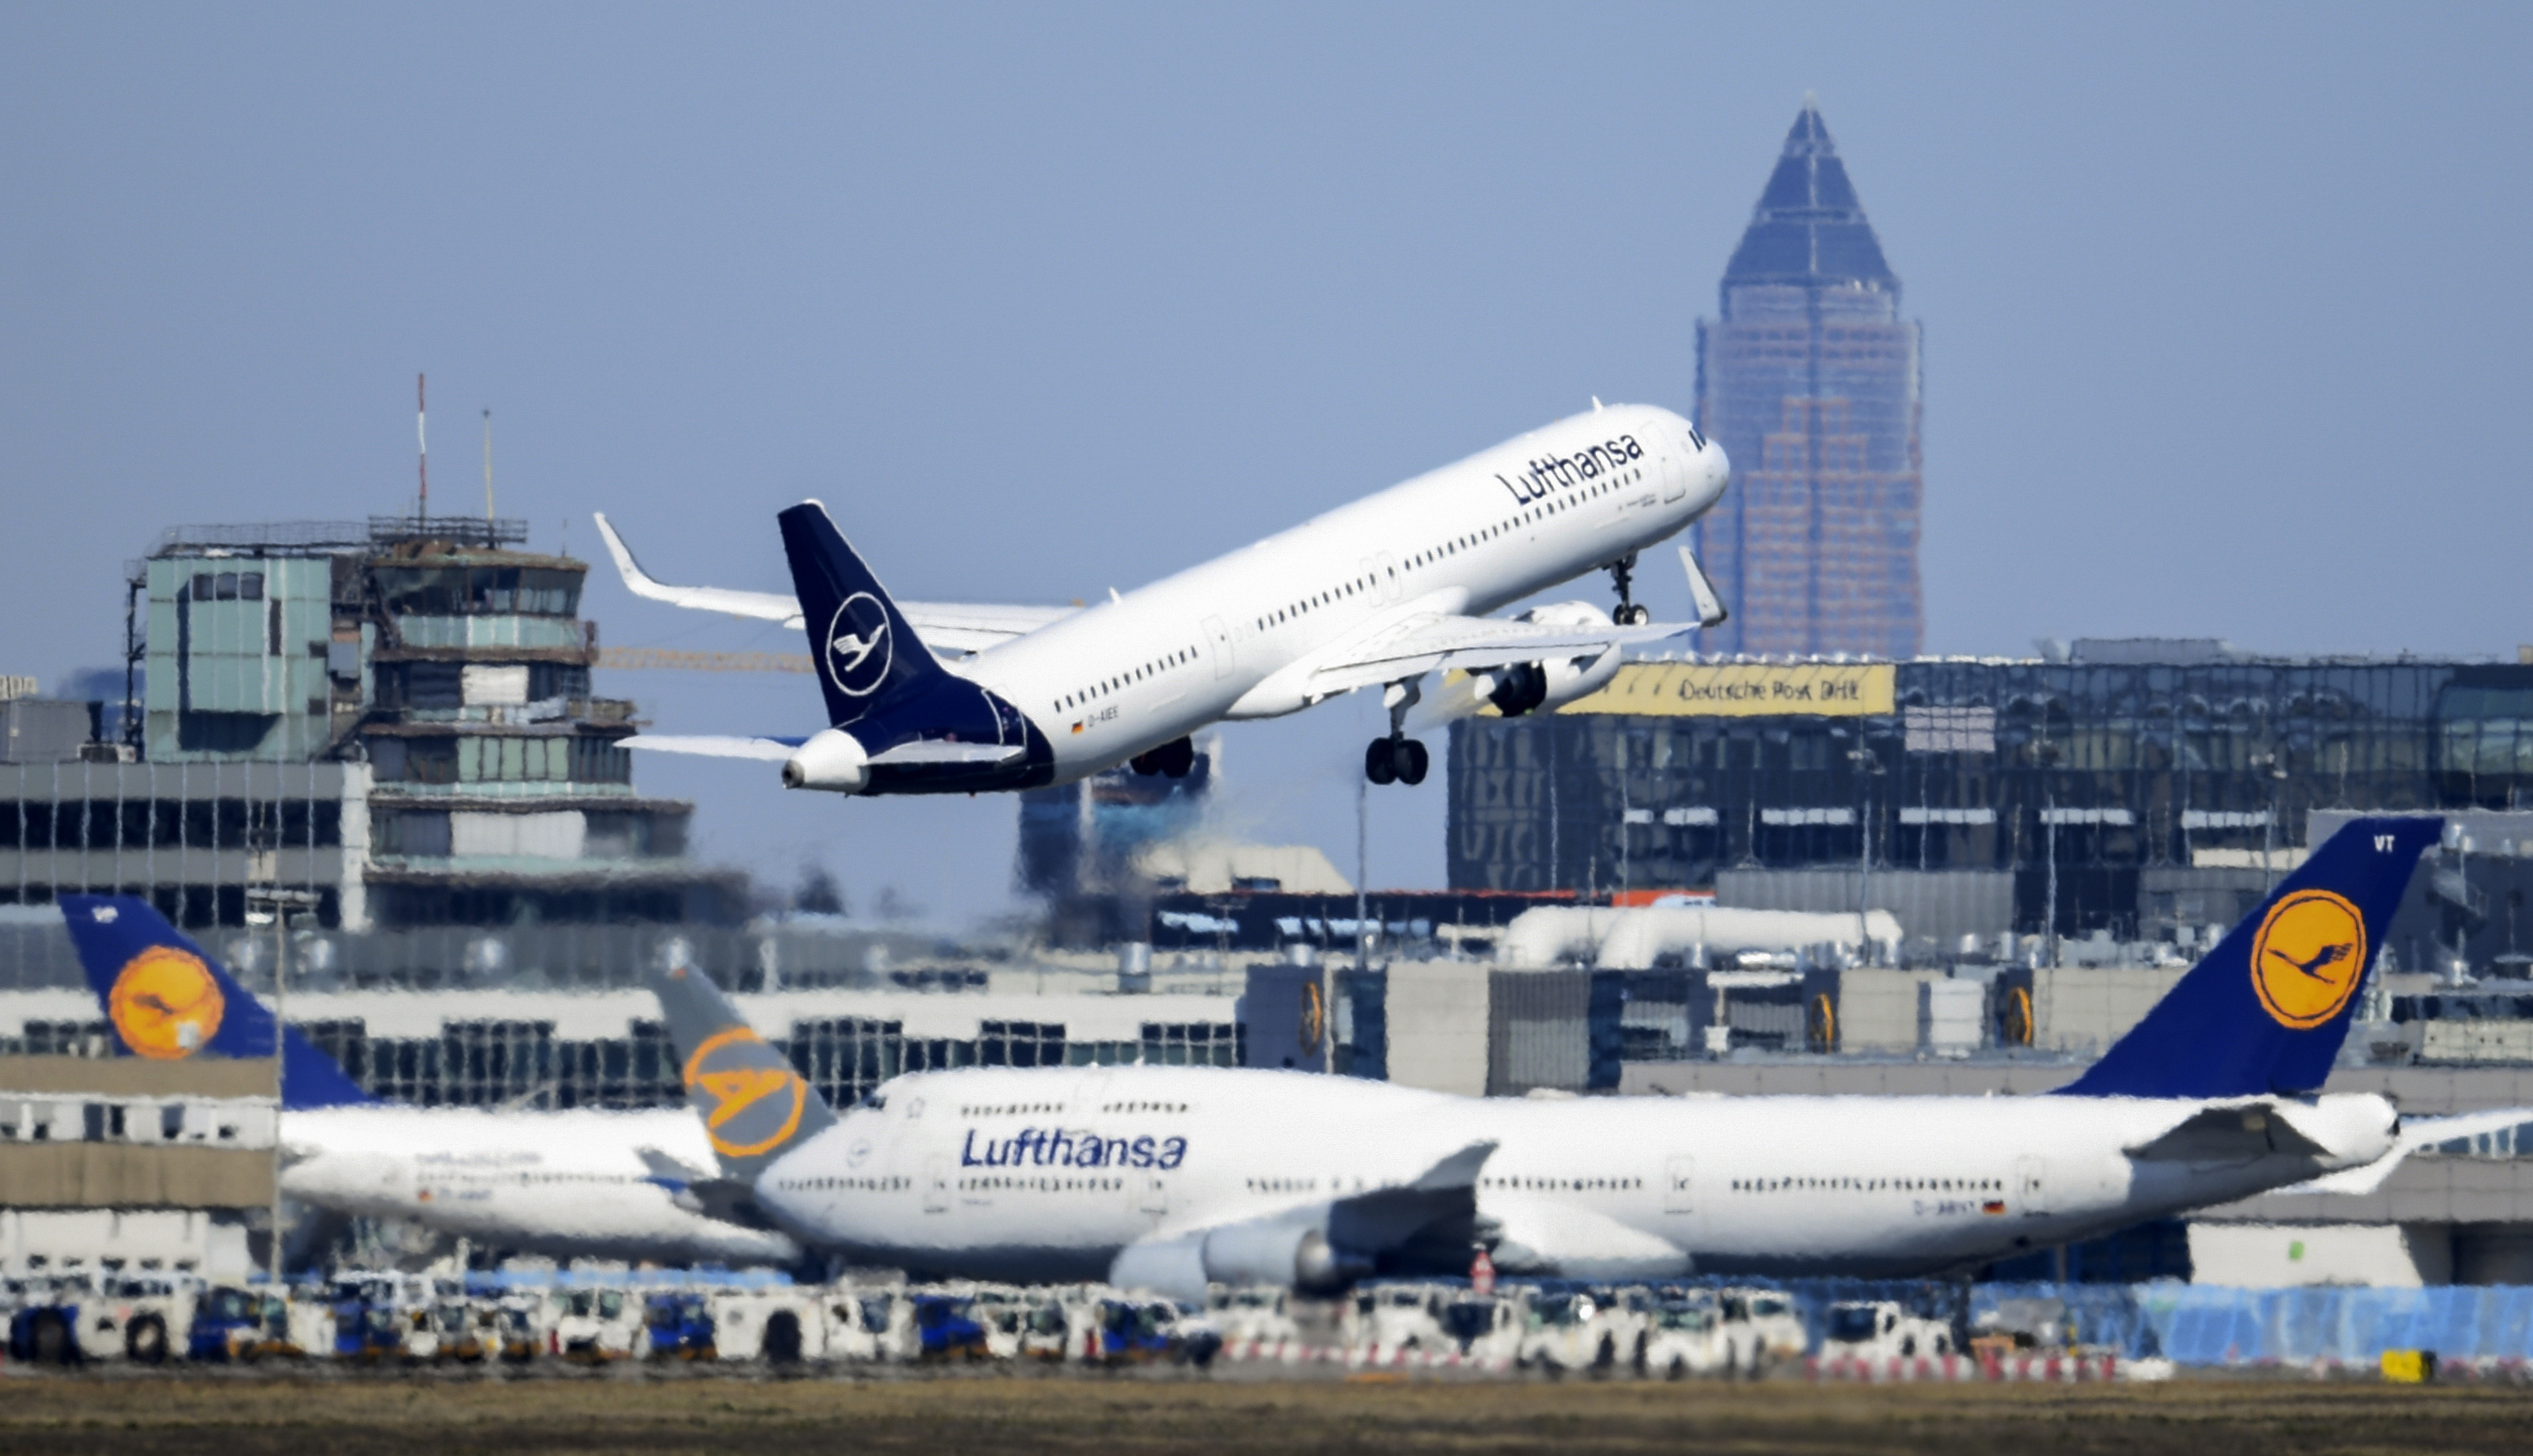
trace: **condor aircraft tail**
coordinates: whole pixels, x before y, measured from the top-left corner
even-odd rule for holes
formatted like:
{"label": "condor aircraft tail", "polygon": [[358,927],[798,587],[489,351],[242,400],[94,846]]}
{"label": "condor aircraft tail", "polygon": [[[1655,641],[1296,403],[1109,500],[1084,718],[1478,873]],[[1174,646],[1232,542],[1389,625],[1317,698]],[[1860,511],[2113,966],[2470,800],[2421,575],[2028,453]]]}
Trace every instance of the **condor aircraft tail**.
{"label": "condor aircraft tail", "polygon": [[2314,1092],[2323,1085],[2345,1038],[2357,995],[2421,854],[2442,834],[2443,820],[2433,817],[2377,817],[2351,820],[2320,847],[2079,1079],[2060,1090],[2062,1094],[2160,1098],[2215,1098]]}
{"label": "condor aircraft tail", "polygon": [[787,1151],[834,1124],[836,1115],[787,1059],[754,1030],[706,974],[697,969],[676,965],[652,979],[679,1064],[680,1078],[692,1105],[701,1118],[721,1170],[730,1179],[747,1185]]}
{"label": "condor aircraft tail", "polygon": [[[113,1029],[117,1053],[167,1062],[202,1056],[262,1059],[273,1056],[275,1019],[213,959],[174,927],[146,899],[66,894],[59,903],[88,981]],[[293,1031],[283,1028],[282,1107],[288,1111],[374,1102],[331,1059]]]}

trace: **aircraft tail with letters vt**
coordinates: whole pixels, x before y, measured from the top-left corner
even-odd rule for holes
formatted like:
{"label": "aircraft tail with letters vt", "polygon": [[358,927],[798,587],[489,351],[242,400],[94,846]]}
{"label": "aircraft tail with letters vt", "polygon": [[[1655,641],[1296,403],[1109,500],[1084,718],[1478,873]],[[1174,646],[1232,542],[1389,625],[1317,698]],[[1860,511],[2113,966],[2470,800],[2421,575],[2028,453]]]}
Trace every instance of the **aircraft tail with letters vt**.
{"label": "aircraft tail with letters vt", "polygon": [[[147,901],[136,897],[64,895],[59,903],[88,978],[114,1032],[117,1053],[169,1062],[199,1056],[264,1059],[273,1056],[275,1023],[272,1015],[216,961],[168,922]],[[283,1034],[282,1106],[288,1112],[374,1102],[331,1058],[286,1027]]]}
{"label": "aircraft tail with letters vt", "polygon": [[2445,821],[2432,816],[2354,818],[2321,845],[2094,1065],[2059,1094],[2150,1098],[2221,1098],[2313,1093],[2323,1086],[2344,1041],[2360,990],[2422,852],[2439,841]]}
{"label": "aircraft tail with letters vt", "polygon": [[784,1056],[759,1034],[703,971],[680,965],[652,976],[689,1101],[700,1116],[721,1170],[728,1179],[748,1184],[786,1152],[836,1123],[835,1113]]}

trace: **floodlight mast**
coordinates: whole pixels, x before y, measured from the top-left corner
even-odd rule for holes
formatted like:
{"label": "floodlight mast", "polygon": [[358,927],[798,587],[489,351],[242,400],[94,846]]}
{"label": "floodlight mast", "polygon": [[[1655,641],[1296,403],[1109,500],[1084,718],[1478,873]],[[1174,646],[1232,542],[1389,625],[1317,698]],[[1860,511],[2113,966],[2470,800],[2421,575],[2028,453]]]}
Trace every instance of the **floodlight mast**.
{"label": "floodlight mast", "polygon": [[291,914],[316,909],[320,898],[312,891],[284,889],[276,885],[251,886],[247,896],[248,908],[271,914],[275,940],[272,1057],[274,1071],[272,1147],[267,1262],[267,1287],[279,1293],[284,1280],[282,1159],[280,1120],[286,1094],[286,987]]}

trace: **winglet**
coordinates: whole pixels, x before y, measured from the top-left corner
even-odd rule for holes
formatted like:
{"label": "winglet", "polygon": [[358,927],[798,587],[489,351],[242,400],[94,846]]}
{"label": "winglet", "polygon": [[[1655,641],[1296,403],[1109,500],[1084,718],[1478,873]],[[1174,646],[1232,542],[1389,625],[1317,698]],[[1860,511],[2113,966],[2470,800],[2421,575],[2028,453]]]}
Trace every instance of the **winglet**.
{"label": "winglet", "polygon": [[[169,923],[147,901],[136,897],[64,895],[59,906],[92,990],[115,1032],[115,1053],[175,1062],[199,1056],[264,1060],[274,1055],[273,1016],[217,961]],[[305,1110],[374,1102],[331,1058],[286,1028],[283,1036],[282,1105],[285,1110]]]}
{"label": "winglet", "polygon": [[660,583],[641,568],[626,545],[603,512],[593,511],[595,524],[627,589],[636,595],[648,599],[676,603],[680,599],[677,592]]}
{"label": "winglet", "polygon": [[2161,1098],[2209,1098],[2307,1093],[2321,1089],[2341,1048],[2362,986],[2422,852],[2440,839],[2444,820],[2431,816],[2353,818],[2314,852],[2094,1065],[2058,1094]]}
{"label": "winglet", "polygon": [[1678,548],[1694,603],[1698,611],[1700,628],[1711,628],[1722,624],[1730,618],[1730,612],[1690,550],[1683,545]]}

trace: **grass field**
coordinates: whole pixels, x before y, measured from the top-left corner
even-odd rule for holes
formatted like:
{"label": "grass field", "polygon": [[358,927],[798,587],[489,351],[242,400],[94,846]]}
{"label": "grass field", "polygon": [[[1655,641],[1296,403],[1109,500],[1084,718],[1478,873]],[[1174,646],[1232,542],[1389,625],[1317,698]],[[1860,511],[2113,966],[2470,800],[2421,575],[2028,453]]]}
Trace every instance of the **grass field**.
{"label": "grass field", "polygon": [[2068,1451],[2250,1456],[2350,1452],[2519,1452],[2533,1446],[2533,1391],[2271,1380],[2195,1380],[2144,1386],[1828,1386],[1428,1380],[1394,1382],[1171,1377],[802,1379],[657,1378],[615,1370],[560,1379],[22,1376],[0,1380],[0,1452],[21,1456],[83,1456],[87,1453],[398,1453],[659,1452],[839,1453],[920,1451],[942,1456],[1079,1451],[1365,1452],[1369,1453],[1556,1451],[1989,1453]]}

